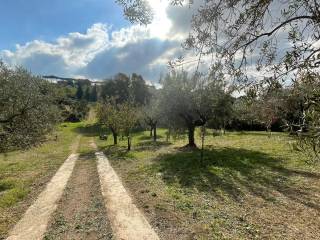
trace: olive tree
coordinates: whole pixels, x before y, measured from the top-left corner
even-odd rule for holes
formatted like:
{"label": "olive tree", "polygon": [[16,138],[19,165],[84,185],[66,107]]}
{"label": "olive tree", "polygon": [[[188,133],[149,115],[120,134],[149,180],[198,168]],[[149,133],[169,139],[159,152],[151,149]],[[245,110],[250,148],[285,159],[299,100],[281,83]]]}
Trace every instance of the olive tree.
{"label": "olive tree", "polygon": [[138,116],[136,108],[130,103],[128,102],[124,102],[126,103],[123,103],[118,106],[118,113],[120,118],[121,130],[123,133],[127,138],[127,150],[130,151],[131,149],[131,132],[135,125],[136,125]]}
{"label": "olive tree", "polygon": [[137,22],[141,24],[147,24],[151,23],[153,15],[152,10],[150,6],[146,0],[115,0],[118,4],[122,5],[125,17],[130,21],[133,22]]}
{"label": "olive tree", "polygon": [[275,80],[271,80],[273,81],[268,81],[268,85],[262,89],[258,99],[257,99],[255,107],[255,114],[256,118],[261,124],[265,126],[266,130],[271,134],[271,128],[274,123],[280,120],[282,108],[281,107],[283,99],[283,93],[284,90],[279,82]]}
{"label": "olive tree", "polygon": [[55,85],[39,77],[34,76],[23,68],[10,69],[2,63],[0,63],[0,151],[3,151],[16,148],[26,148],[38,143],[45,138],[45,135],[51,131],[60,119],[60,113],[57,107]]}
{"label": "olive tree", "polygon": [[142,107],[141,112],[141,118],[148,127],[149,125],[150,131],[150,137],[154,136],[153,137],[153,141],[156,142],[157,138],[157,127],[161,119],[162,115],[161,110],[159,105],[160,103],[158,94],[152,97],[148,104]]}
{"label": "olive tree", "polygon": [[288,126],[292,126],[297,130],[298,142],[302,150],[303,150],[308,154],[311,161],[320,161],[320,74],[308,74],[300,77],[295,83],[293,87],[290,92],[291,98],[295,99],[295,110],[294,121]]}
{"label": "olive tree", "polygon": [[232,92],[221,82],[218,81],[214,83],[216,84],[211,84],[210,87],[211,103],[212,109],[213,107],[212,114],[213,112],[212,117],[209,124],[216,128],[218,127],[223,130],[223,133],[225,133],[226,124],[230,122],[234,114],[234,99],[231,94]]}
{"label": "olive tree", "polygon": [[[298,70],[304,70],[313,71],[319,67],[320,46],[318,42],[320,38],[320,2],[316,0],[289,0],[285,1],[265,0],[254,0],[250,1],[244,0],[214,0],[204,1],[198,0],[197,8],[190,23],[191,29],[189,36],[185,42],[185,48],[196,50],[199,55],[210,55],[216,52],[234,77],[247,81],[256,82],[257,78],[249,78],[247,74],[252,67],[258,70],[266,70],[280,78]],[[145,24],[151,23],[152,15],[149,10],[148,2],[144,0],[117,0],[123,6],[125,15],[130,21]],[[194,4],[194,0],[168,0],[171,4],[186,7]]]}
{"label": "olive tree", "polygon": [[127,137],[128,143],[128,150],[132,149],[131,148],[131,131],[135,125],[137,121],[137,111],[135,107],[131,104],[129,102],[117,103],[114,98],[101,102],[98,104],[97,113],[98,121],[102,124],[108,127],[112,133],[115,146],[118,142],[118,137],[121,132]]}
{"label": "olive tree", "polygon": [[190,76],[185,72],[172,72],[165,77],[162,83],[163,87],[161,91],[160,103],[162,111],[166,118],[174,128],[185,128],[188,132],[188,147],[196,147],[194,135],[195,129],[196,127],[205,125],[209,119],[212,113],[212,101],[210,92],[210,88],[208,84],[203,84],[203,79],[199,76]]}
{"label": "olive tree", "polygon": [[97,117],[100,124],[107,126],[110,130],[112,132],[114,145],[117,145],[118,141],[118,136],[121,130],[122,125],[121,122],[121,117],[119,113],[118,107],[114,99],[110,99],[99,103],[97,109]]}

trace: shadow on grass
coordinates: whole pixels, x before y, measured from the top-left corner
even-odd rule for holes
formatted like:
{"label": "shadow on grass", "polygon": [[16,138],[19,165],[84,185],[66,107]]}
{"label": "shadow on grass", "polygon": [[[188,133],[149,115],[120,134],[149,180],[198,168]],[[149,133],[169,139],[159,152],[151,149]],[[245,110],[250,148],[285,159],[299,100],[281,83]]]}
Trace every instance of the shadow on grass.
{"label": "shadow on grass", "polygon": [[162,147],[168,146],[172,144],[171,142],[159,141],[154,142],[154,141],[150,140],[152,141],[146,141],[140,142],[135,145],[135,150],[138,151],[145,151],[149,150],[150,151],[157,150]]}
{"label": "shadow on grass", "polygon": [[148,141],[144,141],[133,145],[131,151],[128,151],[126,145],[109,145],[101,149],[107,156],[112,158],[113,159],[122,161],[123,160],[131,160],[136,158],[134,153],[138,153],[146,151],[156,151],[163,147],[167,147],[173,143],[166,142],[162,142],[158,141],[159,142]]}
{"label": "shadow on grass", "polygon": [[118,161],[126,160],[132,158],[133,158],[131,154],[132,151],[128,151],[126,146],[113,145],[109,145],[101,149],[108,157],[108,158],[115,159],[120,160]]}
{"label": "shadow on grass", "polygon": [[108,134],[109,136],[109,130],[106,128],[97,123],[93,124],[86,124],[82,126],[80,126],[74,129],[74,131],[85,136],[91,137],[98,136],[101,134]]}
{"label": "shadow on grass", "polygon": [[291,177],[295,176],[311,178],[315,181],[319,181],[320,177],[318,174],[297,170],[292,170],[284,167],[281,159],[274,158],[265,153],[257,151],[251,151],[246,149],[230,148],[225,148],[221,149],[213,149],[205,150],[203,162],[200,163],[200,150],[189,150],[181,151],[171,154],[160,155],[155,161],[156,169],[162,173],[163,181],[170,185],[178,184],[183,188],[195,188],[201,191],[210,193],[220,198],[227,196],[237,201],[241,201],[242,197],[248,193],[262,198],[268,201],[276,201],[275,190],[290,199],[315,209],[320,210],[319,202],[312,193],[294,183]]}
{"label": "shadow on grass", "polygon": [[[139,136],[138,139],[142,141],[149,140],[153,140],[153,136],[145,135],[141,135],[143,136]],[[165,137],[159,134],[157,136],[157,140],[163,139]]]}
{"label": "shadow on grass", "polygon": [[271,132],[271,136],[269,132],[265,131],[228,131],[227,134],[229,133],[237,135],[241,135],[256,136],[263,136],[267,137],[274,136],[284,135],[287,133],[283,132]]}

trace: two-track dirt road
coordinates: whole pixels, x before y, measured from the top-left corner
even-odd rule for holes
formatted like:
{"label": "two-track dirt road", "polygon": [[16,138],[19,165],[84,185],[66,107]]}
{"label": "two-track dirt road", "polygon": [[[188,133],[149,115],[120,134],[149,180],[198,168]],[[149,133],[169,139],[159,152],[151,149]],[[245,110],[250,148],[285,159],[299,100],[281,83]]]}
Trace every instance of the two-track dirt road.
{"label": "two-track dirt road", "polygon": [[73,152],[63,164],[34,203],[29,208],[21,219],[10,232],[7,240],[29,240],[52,239],[104,239],[135,240],[158,240],[159,238],[144,216],[135,205],[105,155],[99,151],[92,140],[91,145],[93,152],[86,154],[77,154],[78,143],[72,148]]}

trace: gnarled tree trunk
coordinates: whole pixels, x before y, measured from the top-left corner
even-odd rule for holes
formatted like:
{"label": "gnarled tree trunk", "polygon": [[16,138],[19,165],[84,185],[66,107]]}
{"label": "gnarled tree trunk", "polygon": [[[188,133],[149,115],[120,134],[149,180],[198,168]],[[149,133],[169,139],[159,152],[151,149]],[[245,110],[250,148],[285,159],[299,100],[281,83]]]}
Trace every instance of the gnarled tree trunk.
{"label": "gnarled tree trunk", "polygon": [[194,135],[195,129],[195,125],[192,124],[188,126],[188,142],[187,146],[190,147],[197,147],[195,143]]}
{"label": "gnarled tree trunk", "polygon": [[155,143],[157,140],[157,124],[155,123],[153,127],[153,139]]}
{"label": "gnarled tree trunk", "polygon": [[128,144],[127,150],[130,151],[131,149],[131,137],[129,136],[127,136]]}
{"label": "gnarled tree trunk", "polygon": [[185,146],[195,148],[197,147],[195,143],[194,133],[197,126],[201,126],[205,125],[207,120],[204,116],[200,115],[199,114],[199,118],[195,119],[194,118],[192,115],[186,114],[181,114],[180,116],[184,119],[188,130],[188,144]]}
{"label": "gnarled tree trunk", "polygon": [[118,135],[116,131],[112,128],[110,128],[113,136],[114,144],[115,145],[117,145],[118,141],[117,142],[118,138]]}

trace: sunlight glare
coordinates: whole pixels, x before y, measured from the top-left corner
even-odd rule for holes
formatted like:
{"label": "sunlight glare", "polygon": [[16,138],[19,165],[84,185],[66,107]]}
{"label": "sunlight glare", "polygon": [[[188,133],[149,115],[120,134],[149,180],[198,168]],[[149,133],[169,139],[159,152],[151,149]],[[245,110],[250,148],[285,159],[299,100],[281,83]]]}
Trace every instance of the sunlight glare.
{"label": "sunlight glare", "polygon": [[152,36],[162,39],[166,39],[167,35],[168,34],[172,24],[170,20],[167,16],[166,10],[169,5],[168,1],[164,0],[147,0],[152,8],[154,12],[154,17],[153,21],[150,25],[150,32]]}

